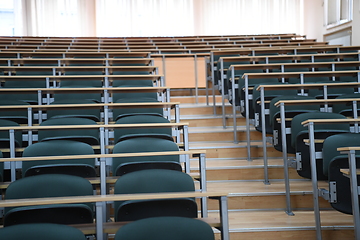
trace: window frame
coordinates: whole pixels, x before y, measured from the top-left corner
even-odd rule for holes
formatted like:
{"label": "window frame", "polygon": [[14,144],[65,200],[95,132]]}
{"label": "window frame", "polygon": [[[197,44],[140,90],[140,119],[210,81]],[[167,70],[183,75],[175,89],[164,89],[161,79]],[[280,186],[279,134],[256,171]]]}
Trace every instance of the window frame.
{"label": "window frame", "polygon": [[341,7],[342,5],[341,1],[346,1],[344,0],[334,0],[336,3],[335,12],[336,10],[336,21],[333,23],[329,23],[329,13],[328,15],[329,9],[329,1],[331,0],[325,0],[324,3],[324,7],[325,25],[327,29],[331,28],[344,24],[351,22],[353,18],[353,0],[348,0],[348,18],[346,19],[341,19],[341,15],[342,11]]}

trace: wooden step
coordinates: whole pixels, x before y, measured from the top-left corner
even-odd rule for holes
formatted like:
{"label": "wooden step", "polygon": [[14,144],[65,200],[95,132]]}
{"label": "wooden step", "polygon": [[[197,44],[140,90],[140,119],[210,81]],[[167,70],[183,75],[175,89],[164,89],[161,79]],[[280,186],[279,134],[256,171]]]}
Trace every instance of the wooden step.
{"label": "wooden step", "polygon": [[[206,150],[206,157],[209,158],[247,158],[247,153],[246,142],[232,143],[234,142],[190,142],[190,149],[199,150]],[[262,145],[260,141],[251,141],[251,158],[258,158],[263,156]],[[267,149],[267,157],[281,157],[282,153],[274,149],[273,147],[269,146]]]}
{"label": "wooden step", "polygon": [[[264,165],[263,160],[258,159],[253,161],[248,161],[245,159],[243,160],[239,160],[232,164],[225,165],[225,163],[222,164],[221,162],[230,162],[230,160],[224,161],[219,160],[215,167],[214,165],[215,160],[207,160],[206,166],[207,172],[207,180],[255,180],[264,179]],[[268,175],[269,179],[283,179],[284,175],[283,164],[281,159],[268,159]],[[292,179],[304,179],[298,175],[295,169],[289,168],[289,178]],[[197,164],[193,164],[193,167],[190,169],[194,172],[198,172],[198,166],[195,166]]]}
{"label": "wooden step", "polygon": [[[234,132],[233,127],[228,127],[224,129],[224,128],[220,126],[214,126],[212,127],[190,127],[189,130],[189,141],[191,142],[195,142],[218,141],[230,141],[234,139]],[[237,133],[236,131],[238,141],[246,141],[246,130],[245,126],[237,126]],[[260,141],[262,139],[261,134],[261,133],[251,128],[250,136],[251,140],[251,141],[256,140]]]}
{"label": "wooden step", "polygon": [[[282,153],[276,150],[268,144],[267,150],[269,169],[270,185],[264,185],[263,180],[263,167],[261,134],[252,129],[251,134],[251,161],[247,161],[246,135],[244,125],[244,119],[240,116],[237,120],[239,128],[238,135],[239,143],[233,143],[233,132],[231,127],[222,130],[221,105],[216,106],[216,115],[214,115],[212,104],[199,103],[195,104],[185,103],[180,105],[180,110],[182,121],[190,123],[190,149],[197,150],[206,150],[207,191],[215,191],[224,190],[229,192],[228,202],[230,229],[230,240],[266,239],[273,240],[284,239],[293,240],[316,239],[316,235],[313,208],[313,199],[311,181],[298,176],[294,169],[289,169],[290,179],[291,203],[295,216],[289,216],[285,213],[286,203],[285,189],[283,178],[283,166]],[[323,199],[319,197],[324,240],[354,239],[353,224],[353,216],[343,214],[331,209],[329,203]],[[218,217],[218,203],[214,200],[208,200],[209,213],[210,217]],[[191,162],[191,172],[198,172],[198,163],[194,158]],[[228,115],[232,114],[232,107],[227,104],[225,108]],[[318,186],[326,188],[327,184],[321,181]],[[227,119],[227,125],[232,126],[232,119]],[[200,127],[207,123],[208,129]],[[216,239],[220,239],[220,235],[216,232]],[[187,99],[188,102],[194,102],[194,99]],[[193,119],[188,115],[196,115]],[[295,157],[291,153],[288,157]],[[199,188],[198,181],[195,186]]]}
{"label": "wooden step", "polygon": [[[212,104],[207,105],[205,104],[181,104],[180,107],[180,114],[183,115],[202,115],[204,114],[209,115],[214,114],[214,112]],[[221,116],[222,112],[222,108],[221,105],[218,104],[215,106],[216,114]],[[232,109],[231,105],[226,105],[225,108],[225,113],[228,114],[232,114]],[[173,113],[172,116],[174,115]]]}
{"label": "wooden step", "polygon": [[[262,210],[281,209],[285,211],[286,207],[286,201],[284,181],[275,180],[270,182],[270,185],[266,185],[261,181],[207,181],[207,191],[215,191],[221,189],[222,191],[229,192],[228,201],[228,210]],[[292,209],[301,209],[305,210],[313,209],[313,198],[311,181],[307,180],[290,180],[291,198],[291,205]],[[215,200],[208,200],[208,206],[209,210],[218,210],[218,202]],[[322,198],[319,198],[320,208],[323,209],[330,209],[331,207],[329,203]],[[319,186],[323,188],[327,187],[326,182],[319,182]],[[197,187],[200,185],[196,182]]]}
{"label": "wooden step", "polygon": [[[207,100],[210,105],[213,103],[213,99],[212,95],[207,98],[209,99],[206,99],[206,96],[204,95],[200,95],[196,98],[195,96],[171,96],[170,99],[171,101],[183,103],[189,103],[193,104],[198,103],[206,103]],[[219,104],[222,102],[221,95],[216,95],[215,98],[215,102]]]}
{"label": "wooden step", "polygon": [[[223,169],[220,170],[218,169],[207,170],[207,179],[210,180],[253,180],[264,179],[264,171],[262,167],[260,168],[245,168]],[[284,179],[284,171],[282,167],[269,167],[268,172],[269,179]],[[304,179],[298,175],[295,169],[289,169],[289,178],[292,179]]]}
{"label": "wooden step", "polygon": [[[276,240],[280,239],[285,240],[293,240],[316,239],[314,215],[313,211],[294,211],[295,216],[289,216],[282,211],[229,211],[230,233],[230,240],[250,240],[257,239]],[[333,211],[321,211],[321,216],[323,239],[330,240],[353,240],[354,238],[353,223],[352,216]],[[208,214],[211,217],[219,216],[217,212]],[[220,239],[218,233],[216,239]]]}
{"label": "wooden step", "polygon": [[[222,116],[218,115],[217,116],[211,115],[181,115],[180,122],[185,122],[189,123],[189,127],[205,127],[214,126],[214,127],[218,126],[222,126]],[[226,127],[231,129],[233,125],[233,118],[226,117],[225,121]],[[242,117],[238,117],[237,120],[237,126],[246,125],[245,118]]]}
{"label": "wooden step", "polygon": [[[195,88],[190,88],[186,89],[170,89],[170,95],[175,97],[176,96],[188,96],[195,97],[196,93],[196,92]],[[198,88],[198,95],[206,95],[206,89],[204,88]],[[208,89],[209,96],[212,96],[212,89],[210,86]],[[219,93],[216,89],[216,95],[219,95]],[[208,83],[211,85],[211,82]]]}

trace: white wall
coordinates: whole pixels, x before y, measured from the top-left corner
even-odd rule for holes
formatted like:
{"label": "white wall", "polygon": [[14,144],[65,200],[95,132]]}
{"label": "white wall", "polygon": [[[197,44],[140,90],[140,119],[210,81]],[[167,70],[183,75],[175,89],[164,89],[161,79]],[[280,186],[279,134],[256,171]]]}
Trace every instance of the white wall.
{"label": "white wall", "polygon": [[314,38],[318,41],[328,41],[332,44],[355,45],[360,45],[360,0],[353,0],[353,19],[351,22],[327,29],[324,23],[324,0],[303,0],[304,5],[303,26],[303,34],[307,36],[307,38]]}
{"label": "white wall", "polygon": [[317,39],[317,41],[323,41],[324,16],[323,0],[303,0],[304,5],[303,26],[304,35],[306,35],[308,39]]}
{"label": "white wall", "polygon": [[354,0],[353,3],[353,10],[352,33],[352,45],[360,45],[360,26],[359,28],[360,20],[360,0]]}

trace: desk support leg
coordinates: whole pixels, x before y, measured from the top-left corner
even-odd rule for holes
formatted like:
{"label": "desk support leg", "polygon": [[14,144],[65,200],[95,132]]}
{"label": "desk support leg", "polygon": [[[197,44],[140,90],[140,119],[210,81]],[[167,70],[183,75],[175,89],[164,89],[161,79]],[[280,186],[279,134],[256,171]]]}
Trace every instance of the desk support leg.
{"label": "desk support leg", "polygon": [[[184,151],[189,151],[189,145],[188,130],[188,126],[183,126],[183,139],[184,147]],[[188,175],[190,172],[190,158],[188,154],[186,155],[185,156],[185,171]]]}
{"label": "desk support leg", "polygon": [[359,194],[357,182],[356,165],[356,163],[355,150],[350,150],[349,155],[349,164],[350,176],[350,180],[352,195],[352,207],[354,223],[355,239],[360,239],[360,222],[359,201]]}
{"label": "desk support leg", "polygon": [[[353,101],[352,103],[353,107],[353,115],[354,119],[357,119],[358,117],[357,105],[357,101]],[[359,126],[358,122],[355,122],[354,125],[354,131],[355,133],[359,133]]]}
{"label": "desk support leg", "polygon": [[317,240],[321,240],[322,239],[321,226],[320,213],[318,196],[319,196],[318,192],[317,175],[315,149],[314,123],[310,122],[308,125],[309,138],[310,144],[310,154],[311,172],[312,184],[313,192],[314,212],[316,232]]}
{"label": "desk support leg", "polygon": [[226,128],[226,121],[225,104],[225,97],[224,90],[225,92],[224,86],[224,82],[223,61],[220,62],[221,70],[220,68],[221,80],[221,88],[222,92],[221,90],[222,102],[222,118],[223,128]]}
{"label": "desk support leg", "polygon": [[212,54],[211,55],[210,63],[211,73],[212,89],[213,106],[213,114],[216,115],[217,115],[216,110],[215,92],[215,73],[214,58]]}
{"label": "desk support leg", "polygon": [[286,134],[285,115],[285,108],[284,103],[281,103],[280,106],[281,129],[282,145],[283,160],[284,168],[284,177],[286,196],[286,212],[289,216],[293,216],[294,214],[292,211],[291,205],[290,190],[290,182],[289,177],[287,148],[286,138]]}
{"label": "desk support leg", "polygon": [[198,73],[197,60],[197,56],[195,53],[194,58],[194,64],[195,80],[195,103],[198,104],[198,94],[199,96],[198,91]]}
{"label": "desk support leg", "polygon": [[248,81],[248,77],[246,74],[245,79],[245,110],[246,126],[246,130],[247,148],[247,155],[248,161],[251,161],[251,143],[250,134],[250,124],[249,107],[249,92]]}
{"label": "desk support leg", "polygon": [[[15,133],[14,129],[10,129],[9,131],[10,149],[10,158],[15,158]],[[10,168],[11,182],[15,181],[16,179],[16,162],[12,161],[10,163]]]}
{"label": "desk support leg", "polygon": [[[202,192],[206,192],[207,191],[207,187],[206,168],[206,162],[205,153],[204,155],[203,153],[199,155],[199,162],[200,180],[200,189]],[[202,218],[204,218],[208,217],[208,216],[207,197],[202,197],[201,200],[201,212]]]}
{"label": "desk support leg", "polygon": [[268,174],[268,167],[267,150],[266,135],[265,116],[265,102],[264,89],[262,86],[260,94],[261,100],[261,111],[262,129],[262,137],[263,153],[264,171],[264,182],[267,186],[268,185],[270,184]]}
{"label": "desk support leg", "polygon": [[230,239],[229,232],[229,226],[228,211],[228,207],[227,196],[222,196],[219,198],[220,212],[221,230],[221,239],[224,240],[228,240]]}
{"label": "desk support leg", "polygon": [[236,113],[236,109],[235,92],[235,73],[233,68],[232,71],[232,90],[231,88],[232,96],[232,111],[233,119],[234,137],[234,142],[237,143],[239,142],[237,138],[237,130]]}
{"label": "desk support leg", "polygon": [[103,231],[103,224],[104,220],[103,215],[103,208],[104,204],[107,204],[104,202],[96,202],[96,239],[98,240],[102,240],[106,239],[104,235],[105,235]]}

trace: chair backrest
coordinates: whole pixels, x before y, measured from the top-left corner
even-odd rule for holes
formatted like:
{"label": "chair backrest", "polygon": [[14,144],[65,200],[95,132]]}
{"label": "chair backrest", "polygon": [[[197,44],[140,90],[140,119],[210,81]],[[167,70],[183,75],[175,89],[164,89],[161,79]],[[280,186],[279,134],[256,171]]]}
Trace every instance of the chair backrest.
{"label": "chair backrest", "polygon": [[[350,87],[342,88],[336,88],[330,87],[328,88],[327,89],[327,97],[330,98],[335,98],[344,94],[350,94],[354,93],[354,88],[348,88]],[[322,99],[324,98],[324,93],[323,89],[309,89],[308,92],[309,96],[311,96],[315,98]],[[323,83],[334,83],[334,81],[327,81]]]}
{"label": "chair backrest", "polygon": [[[265,98],[266,100],[270,100],[273,98],[278,97],[284,95],[297,95],[297,91],[295,90],[286,90],[285,88],[281,90],[265,90],[264,92]],[[254,90],[256,89],[261,85],[278,85],[280,86],[288,83],[274,82],[264,82],[266,83],[262,83],[256,84],[254,85],[253,96],[253,106],[251,106],[255,109],[259,104],[256,102],[260,100],[260,97],[261,91]]]}
{"label": "chair backrest", "polygon": [[[171,192],[188,192],[195,191],[194,182],[192,178],[187,174],[183,172],[163,169],[150,169],[146,170],[136,171],[124,175],[118,179],[114,187],[114,194],[152,193]],[[182,198],[180,199],[165,199],[155,200],[133,201],[129,201],[115,202],[115,220],[120,221],[135,220],[148,217],[167,216],[179,216],[197,218],[197,206],[195,200],[190,198]]]}
{"label": "chair backrest", "polygon": [[[10,146],[10,139],[9,132],[7,131],[0,131],[0,146],[3,148],[9,148]],[[8,120],[0,119],[0,127],[21,126],[19,124],[13,121]],[[21,131],[15,131],[15,146],[17,147],[21,147],[22,145],[22,135]]]}
{"label": "chair backrest", "polygon": [[151,80],[114,80],[112,84],[113,87],[130,87],[128,86],[137,87],[152,87],[153,85],[153,81]]}
{"label": "chair backrest", "polygon": [[[27,176],[43,174],[50,173],[54,173],[75,175],[83,177],[96,177],[95,164],[95,159],[91,158],[87,158],[85,159],[76,159],[54,160],[28,161],[24,161],[22,164],[22,172],[24,177]],[[35,143],[25,148],[23,153],[23,157],[51,156],[66,155],[90,155],[94,154],[93,148],[89,145],[85,143],[81,142],[66,140],[54,140],[48,141]]]}
{"label": "chair backrest", "polygon": [[[314,99],[314,98],[306,96],[296,95],[284,95],[282,96],[276,97],[271,100],[270,105],[270,117],[269,122],[270,120],[270,125],[273,126],[275,122],[274,119],[276,116],[280,114],[280,107],[276,107],[274,104],[279,101],[282,100],[301,100]],[[319,111],[320,107],[319,105],[302,105],[298,104],[300,105],[289,105],[285,106],[285,112],[288,113],[298,114],[299,113],[310,112]]]}
{"label": "chair backrest", "polygon": [[[113,118],[116,122],[120,117],[128,115],[139,114],[157,114],[162,116],[164,115],[164,111],[162,107],[150,108],[143,108],[136,107],[132,108],[114,108],[113,111]],[[114,96],[113,97],[113,102],[118,103],[151,103],[158,102],[156,98],[151,97],[147,97],[140,95],[139,95],[135,98],[126,98],[116,99],[116,102]]]}
{"label": "chair backrest", "polygon": [[[17,180],[11,183],[6,190],[5,199],[43,198],[50,197],[83,196],[93,195],[93,188],[91,183],[87,180],[80,177],[62,174],[45,174],[41,175],[28,177]],[[48,222],[51,223],[76,223],[93,222],[93,203],[82,203],[80,204],[58,204],[34,206],[16,207],[7,207],[4,211],[5,215],[4,220],[4,225],[7,226],[24,223]]]}
{"label": "chair backrest", "polygon": [[124,239],[131,240],[140,240],[144,239],[153,240],[181,240],[185,239],[198,240],[214,240],[214,233],[212,229],[208,224],[203,221],[196,219],[187,218],[179,217],[158,217],[152,218],[143,219],[127,224],[119,229],[115,235],[115,240],[120,240]]}
{"label": "chair backrest", "polygon": [[79,229],[69,226],[60,224],[40,223],[36,223],[32,224],[22,224],[4,227],[5,228],[0,228],[0,235],[3,239],[10,240],[17,240],[21,239],[34,240],[50,240],[48,239],[57,240],[86,240],[85,236]]}
{"label": "chair backrest", "polygon": [[[349,181],[349,177],[344,175],[340,170],[349,168],[349,162],[347,154],[342,154],[336,149],[339,147],[343,147],[360,146],[360,133],[347,133],[345,134],[339,134],[331,136],[325,139],[323,146],[323,170],[327,177],[329,183],[329,187],[335,188],[334,191],[330,191],[331,197],[334,193],[336,196],[336,201],[330,203],[333,208],[340,212],[348,214],[352,214],[352,206],[351,189]],[[360,166],[360,152],[356,150],[356,166]]]}
{"label": "chair backrest", "polygon": [[[114,138],[115,144],[123,139],[128,137],[131,135],[138,135],[142,136],[151,135],[163,135],[170,139],[172,135],[172,131],[171,127],[158,128],[154,128],[148,127],[150,128],[114,128]],[[161,116],[152,114],[135,114],[119,118],[116,122],[116,124],[135,124],[156,123],[168,123],[170,121]]]}
{"label": "chair backrest", "polygon": [[[166,155],[162,156],[133,157],[113,157],[112,169],[113,175],[122,175],[131,171],[147,168],[160,168],[160,166],[173,168],[181,170],[179,155]],[[177,151],[180,151],[176,143],[162,138],[152,137],[135,137],[118,142],[114,147],[113,153],[125,153],[148,152]]]}
{"label": "chair backrest", "polygon": [[[47,112],[47,119],[52,118],[76,117],[77,117],[93,119],[92,120],[96,121],[100,121],[100,108],[85,108],[81,109],[75,108],[77,109],[67,108],[69,109],[63,108],[65,109],[49,109]],[[58,105],[64,104],[65,106],[68,104],[96,104],[94,101],[86,99],[62,99],[64,100],[55,101],[51,103],[51,105],[60,104]]]}
{"label": "chair backrest", "polygon": [[[101,99],[102,101],[101,93],[90,93],[79,90],[75,93],[58,93],[54,94],[54,97],[55,101],[65,100],[69,99],[76,100],[87,100],[95,102],[102,102]],[[87,88],[87,86],[71,86],[71,88]]]}
{"label": "chair backrest", "polygon": [[[4,85],[4,88],[46,88],[46,84],[45,80],[39,81],[34,80],[36,81],[6,81]],[[22,93],[20,94],[2,94],[2,95],[1,99],[10,100],[19,100],[30,103],[37,104],[38,102],[38,94],[36,93]],[[52,75],[52,74],[53,73],[49,74]]]}
{"label": "chair backrest", "polygon": [[[155,103],[158,99],[158,94],[155,92],[138,92],[132,93],[123,92],[119,93],[113,93],[112,95],[114,103],[115,101],[118,102],[118,100],[122,100],[126,102],[127,101],[131,102],[132,99],[137,100],[135,99],[142,98],[147,99],[145,98],[152,99]],[[130,85],[126,86],[124,85],[121,87],[135,87],[137,86]]]}
{"label": "chair backrest", "polygon": [[[73,140],[77,141],[84,142],[91,145],[99,145],[99,129],[61,129],[57,130],[38,130],[38,141],[59,140]],[[85,118],[55,118],[53,119],[49,119],[41,123],[40,126],[47,126],[68,125],[96,125],[97,123],[93,120]]]}
{"label": "chair backrest", "polygon": [[[20,124],[27,124],[28,122],[28,113],[27,109],[22,109],[18,110],[5,110],[1,111],[0,119],[3,119],[12,121],[16,122]],[[31,105],[25,101],[21,101],[21,95],[13,94],[0,94],[0,95],[2,99],[0,99],[0,106],[7,106],[26,105]]]}
{"label": "chair backrest", "polygon": [[[297,137],[302,134],[306,134],[308,137],[308,127],[304,127],[301,123],[306,120],[311,119],[346,119],[346,117],[340,114],[327,112],[312,112],[308,113],[304,113],[294,116],[294,117],[291,122],[291,144],[295,149]],[[315,132],[328,132],[337,133],[335,132],[342,133],[349,132],[350,130],[350,125],[346,123],[342,124],[315,124],[314,127]]]}
{"label": "chair backrest", "polygon": [[[353,109],[353,102],[349,102],[345,103],[333,104],[333,112],[339,113],[343,115],[348,117],[352,117],[354,116]],[[346,94],[338,96],[337,99],[356,98],[360,98],[360,93],[353,93],[351,94]],[[358,101],[357,104],[357,110],[359,116],[360,110],[360,104]]]}
{"label": "chair backrest", "polygon": [[325,139],[325,140],[323,144],[323,171],[325,175],[328,175],[329,170],[329,166],[332,160],[335,158],[339,156],[345,156],[347,155],[342,154],[336,149],[340,147],[356,146],[360,146],[360,134],[356,133],[342,133],[344,134],[339,134],[331,136]]}
{"label": "chair backrest", "polygon": [[[4,163],[2,162],[0,162],[0,181],[3,181],[4,177]],[[0,152],[0,158],[3,158],[3,155],[1,151]]]}

